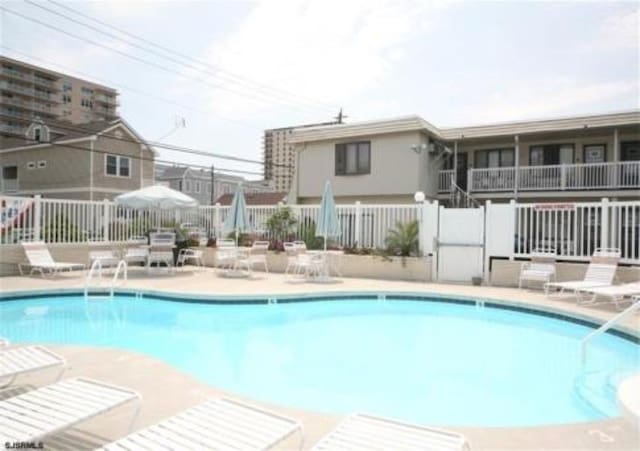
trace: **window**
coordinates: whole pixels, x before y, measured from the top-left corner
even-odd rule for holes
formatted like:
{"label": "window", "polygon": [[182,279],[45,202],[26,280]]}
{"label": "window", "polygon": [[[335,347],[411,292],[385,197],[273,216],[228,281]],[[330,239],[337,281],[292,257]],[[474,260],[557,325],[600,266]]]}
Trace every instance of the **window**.
{"label": "window", "polygon": [[335,149],[335,175],[342,175],[370,174],[370,141],[366,142],[346,143],[336,144]]}
{"label": "window", "polygon": [[63,85],[63,92],[70,92],[72,90],[72,86],[70,82],[65,82]]}
{"label": "window", "polygon": [[179,180],[178,183],[178,191],[182,191],[183,189],[183,184],[182,180]]}
{"label": "window", "polygon": [[63,94],[62,99],[64,104],[65,103],[70,103],[71,101],[71,95],[67,94]]}
{"label": "window", "polygon": [[591,144],[589,145],[584,145],[583,150],[583,159],[584,163],[602,163],[606,161],[606,144]]}
{"label": "window", "polygon": [[574,144],[553,144],[551,145],[538,145],[530,147],[529,160],[529,164],[532,166],[549,165],[574,164]]}
{"label": "window", "polygon": [[18,190],[18,167],[14,165],[15,166],[4,166],[2,169],[2,180],[0,180],[2,183],[1,185],[2,191],[9,192]]}
{"label": "window", "polygon": [[627,141],[625,142],[621,142],[621,161],[640,161],[640,141]]}
{"label": "window", "polygon": [[94,92],[94,90],[86,87],[82,87],[81,90],[82,94],[87,95],[92,95]]}
{"label": "window", "polygon": [[93,107],[93,102],[91,99],[83,98],[81,100],[81,106],[87,108],[92,109]]}
{"label": "window", "polygon": [[194,192],[196,193],[200,193],[201,189],[201,182],[199,181],[195,181],[194,184]]}
{"label": "window", "polygon": [[36,169],[36,162],[30,161],[32,162],[28,162],[26,166],[28,170]]}
{"label": "window", "polygon": [[188,193],[191,192],[191,182],[190,180],[186,180],[185,183],[185,189],[184,191]]}
{"label": "window", "polygon": [[41,134],[41,129],[40,127],[36,127],[35,129],[34,127],[34,140],[39,142],[39,140],[40,142],[42,137]]}
{"label": "window", "polygon": [[475,168],[489,168],[508,167],[512,167],[515,165],[514,154],[514,148],[503,148],[501,149],[488,149],[478,150],[474,152]]}
{"label": "window", "polygon": [[106,174],[111,176],[128,177],[130,176],[130,158],[126,157],[111,155],[106,155],[105,164],[105,170]]}
{"label": "window", "polygon": [[206,192],[210,194],[211,192],[211,182],[207,182],[206,187]]}
{"label": "window", "polygon": [[37,166],[39,169],[46,168],[47,164],[47,161],[45,160],[41,160],[37,162]]}

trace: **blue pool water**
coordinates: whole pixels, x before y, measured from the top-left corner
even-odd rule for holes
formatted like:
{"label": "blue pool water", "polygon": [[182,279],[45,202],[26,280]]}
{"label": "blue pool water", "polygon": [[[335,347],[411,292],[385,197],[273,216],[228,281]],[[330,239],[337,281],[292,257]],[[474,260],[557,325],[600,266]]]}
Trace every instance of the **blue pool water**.
{"label": "blue pool water", "polygon": [[415,422],[443,425],[515,426],[578,422],[618,415],[614,389],[622,377],[640,369],[640,346],[610,334],[601,335],[590,345],[586,368],[580,365],[579,341],[593,329],[556,319],[506,310],[436,302],[356,300],[325,301],[268,305],[211,305],[117,296],[113,301],[95,300],[86,303],[80,295],[0,302],[0,334],[14,342],[36,342],[118,347],[145,353],[165,361],[212,385],[263,401],[329,413],[369,412]]}

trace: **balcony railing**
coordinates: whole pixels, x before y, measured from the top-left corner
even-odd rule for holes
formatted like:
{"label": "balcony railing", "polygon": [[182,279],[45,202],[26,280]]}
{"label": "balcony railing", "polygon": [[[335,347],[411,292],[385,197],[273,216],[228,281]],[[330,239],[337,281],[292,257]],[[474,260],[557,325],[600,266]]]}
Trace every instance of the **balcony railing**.
{"label": "balcony railing", "polygon": [[0,67],[0,74],[11,78],[25,82],[38,84],[52,89],[56,89],[55,81],[31,74],[31,73],[19,71],[5,67]]}
{"label": "balcony railing", "polygon": [[[467,181],[469,192],[506,192],[515,190],[524,191],[557,191],[622,189],[633,188],[640,189],[640,161],[627,161],[603,163],[539,166],[508,167],[498,168],[468,169]],[[450,187],[450,178],[453,171],[440,171],[438,192],[448,192]]]}

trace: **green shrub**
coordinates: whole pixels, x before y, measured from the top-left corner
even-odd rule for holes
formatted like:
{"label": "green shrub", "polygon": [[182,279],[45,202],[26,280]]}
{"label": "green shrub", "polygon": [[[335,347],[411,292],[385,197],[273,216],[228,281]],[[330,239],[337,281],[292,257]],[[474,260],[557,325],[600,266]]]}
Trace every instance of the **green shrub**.
{"label": "green shrub", "polygon": [[413,221],[405,224],[399,223],[396,224],[396,228],[389,231],[385,241],[388,251],[391,255],[404,257],[415,256],[419,255],[419,226],[417,221]]}
{"label": "green shrub", "polygon": [[294,233],[295,227],[298,221],[290,207],[286,206],[277,208],[275,212],[267,219],[266,224],[267,229],[271,237],[277,240],[284,240]]}
{"label": "green shrub", "polygon": [[316,226],[315,221],[309,218],[305,218],[305,219],[301,225],[300,232],[300,239],[305,242],[307,249],[313,250],[322,249],[324,246],[324,238],[316,236]]}

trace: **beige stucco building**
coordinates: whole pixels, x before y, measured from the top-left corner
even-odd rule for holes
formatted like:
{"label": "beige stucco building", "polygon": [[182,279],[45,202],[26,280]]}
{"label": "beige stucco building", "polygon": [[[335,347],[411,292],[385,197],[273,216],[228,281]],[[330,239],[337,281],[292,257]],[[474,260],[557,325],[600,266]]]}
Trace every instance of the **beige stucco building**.
{"label": "beige stucco building", "polygon": [[144,141],[123,119],[86,123],[81,128],[69,127],[67,123],[37,119],[27,129],[24,137],[0,137],[0,193],[8,195],[29,196],[39,194],[43,197],[88,200],[111,199],[118,194],[153,184],[154,152]]}
{"label": "beige stucco building", "polygon": [[297,168],[291,190],[291,197],[302,203],[318,203],[326,180],[331,181],[337,202],[412,203],[415,191],[423,191],[429,199],[450,200],[453,193],[463,193],[479,201],[490,199],[573,199],[586,200],[604,197],[627,199],[640,197],[640,111],[627,112],[555,119],[452,128],[439,128],[417,116],[413,116],[357,123],[295,129],[287,142],[295,148]]}
{"label": "beige stucco building", "polygon": [[0,132],[7,134],[22,135],[31,122],[36,116],[45,119],[63,120],[76,124],[106,120],[112,120],[118,117],[118,94],[116,90],[99,84],[6,57],[0,55]]}

